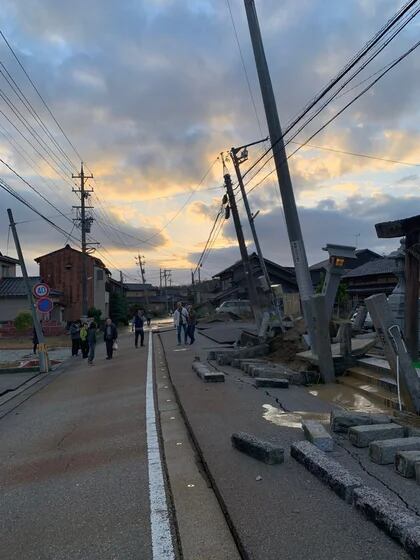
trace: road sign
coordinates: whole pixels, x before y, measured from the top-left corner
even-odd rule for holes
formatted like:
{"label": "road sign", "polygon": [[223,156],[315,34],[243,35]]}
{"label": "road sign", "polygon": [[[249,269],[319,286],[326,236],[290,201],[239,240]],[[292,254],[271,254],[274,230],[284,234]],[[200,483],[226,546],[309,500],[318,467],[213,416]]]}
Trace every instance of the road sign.
{"label": "road sign", "polygon": [[47,298],[50,292],[50,289],[48,285],[44,283],[38,283],[34,285],[33,289],[33,293],[35,297],[40,298]]}
{"label": "road sign", "polygon": [[46,297],[44,297],[37,300],[37,307],[40,312],[45,313],[49,313],[53,308],[53,302],[50,298]]}

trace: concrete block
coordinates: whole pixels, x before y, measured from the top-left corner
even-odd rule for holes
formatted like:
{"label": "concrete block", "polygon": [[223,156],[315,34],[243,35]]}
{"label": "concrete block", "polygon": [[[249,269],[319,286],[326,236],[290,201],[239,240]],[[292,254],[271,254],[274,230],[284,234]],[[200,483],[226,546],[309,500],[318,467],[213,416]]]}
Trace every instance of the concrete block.
{"label": "concrete block", "polygon": [[396,472],[402,476],[406,478],[413,478],[416,476],[415,469],[415,464],[418,462],[420,465],[420,451],[414,450],[409,451],[399,451],[396,455],[394,464]]}
{"label": "concrete block", "polygon": [[420,450],[420,437],[409,437],[407,438],[401,438],[382,441],[378,441],[372,442],[369,446],[369,456],[372,461],[378,464],[390,464],[394,463],[395,457],[396,454],[401,451]]}
{"label": "concrete block", "polygon": [[365,514],[367,518],[373,522],[390,536],[395,539],[415,558],[420,558],[420,527],[418,517],[405,508],[393,502],[386,498],[376,490],[366,487],[355,488],[353,495],[353,502],[354,506]]}
{"label": "concrete block", "polygon": [[286,389],[289,387],[289,382],[287,379],[273,378],[264,378],[260,377],[255,379],[255,386],[258,387],[268,387]]}
{"label": "concrete block", "polygon": [[392,422],[391,418],[384,414],[374,414],[362,412],[342,410],[334,410],[331,412],[330,421],[331,431],[338,433],[347,433],[349,428],[354,426],[376,424],[387,424]]}
{"label": "concrete block", "polygon": [[327,457],[325,453],[308,441],[300,441],[292,444],[291,449],[291,456],[303,465],[319,479],[330,487],[336,494],[347,502],[351,503],[354,490],[364,484],[359,477],[354,476],[338,463],[334,460]]}
{"label": "concrete block", "polygon": [[193,362],[192,368],[197,374],[204,382],[225,382],[225,376],[222,372],[211,370],[206,365],[201,362]]}
{"label": "concrete block", "polygon": [[240,432],[232,434],[231,439],[233,447],[234,447],[240,451],[245,453],[256,459],[268,464],[279,464],[284,462],[284,449],[281,447],[272,443],[260,439],[252,435],[243,432]]}
{"label": "concrete block", "polygon": [[305,434],[306,439],[313,444],[320,450],[328,452],[333,451],[334,442],[331,436],[327,431],[323,425],[319,422],[312,420],[306,420],[302,422],[302,428]]}
{"label": "concrete block", "polygon": [[416,481],[420,486],[420,462],[416,462],[415,465],[415,473]]}
{"label": "concrete block", "polygon": [[400,438],[404,438],[405,434],[404,428],[392,423],[390,424],[377,424],[356,426],[349,428],[348,433],[349,440],[354,446],[362,448],[364,447],[368,447],[371,442],[381,440],[386,440]]}

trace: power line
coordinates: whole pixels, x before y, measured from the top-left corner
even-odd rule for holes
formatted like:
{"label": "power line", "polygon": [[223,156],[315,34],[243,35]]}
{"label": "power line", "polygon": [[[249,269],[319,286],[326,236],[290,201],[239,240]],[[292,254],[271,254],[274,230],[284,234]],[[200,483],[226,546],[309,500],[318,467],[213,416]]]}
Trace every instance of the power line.
{"label": "power line", "polygon": [[146,243],[158,235],[168,227],[180,214],[189,202],[193,196],[198,190],[218,160],[218,158],[216,158],[204,174],[196,188],[192,190],[190,194],[186,200],[183,204],[171,219],[167,221],[163,227],[161,228],[154,234],[145,240]]}
{"label": "power line", "polygon": [[0,29],[0,34],[15,59],[29,81],[33,87],[45,107],[57,126],[73,150],[79,160],[82,161],[83,159],[59,123],[35,84],[21,62],[14,50],[11,46],[4,34]]}
{"label": "power line", "polygon": [[[383,77],[392,69],[416,49],[420,45],[420,41],[419,41],[406,51],[399,57],[393,61],[391,65],[381,72],[381,74],[366,87],[356,96],[327,121],[315,132],[302,144],[299,144],[299,146],[296,150],[286,157],[286,160],[290,159],[294,155],[302,148],[308,144],[311,140],[339,116],[351,105],[370,89]],[[248,194],[260,185],[267,177],[273,173],[271,170],[269,173],[248,191]],[[261,167],[258,172],[259,173],[262,169],[273,157],[273,154]],[[285,144],[291,142],[291,140]],[[253,179],[257,175],[254,175]]]}
{"label": "power line", "polygon": [[[419,0],[411,0],[396,13],[381,29],[347,64],[311,101],[309,101],[301,112],[292,121],[286,128],[280,137],[271,142],[271,147],[248,168],[243,175],[244,178],[296,125],[302,118],[312,110],[319,101],[339,83],[341,79],[353,69],[356,65],[395,25]],[[416,8],[412,13],[408,15],[405,21],[403,21],[398,29],[394,31],[392,37],[385,40],[385,41],[371,57],[360,69],[355,71],[352,75],[342,87],[344,87],[374,58],[386,47],[389,43],[417,14],[420,8]],[[331,102],[341,89],[341,88],[331,96],[323,108]],[[314,116],[304,125],[306,126]]]}

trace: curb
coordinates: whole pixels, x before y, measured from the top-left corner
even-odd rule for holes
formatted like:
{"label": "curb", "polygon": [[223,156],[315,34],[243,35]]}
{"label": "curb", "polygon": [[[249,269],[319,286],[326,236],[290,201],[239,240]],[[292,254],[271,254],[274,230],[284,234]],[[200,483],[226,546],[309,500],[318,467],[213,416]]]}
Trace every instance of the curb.
{"label": "curb", "polygon": [[318,478],[333,489],[335,493],[362,513],[380,529],[396,541],[416,560],[420,560],[420,517],[412,513],[408,510],[391,501],[379,492],[365,485],[359,477],[354,476],[337,462],[328,458],[325,454],[310,443],[305,441],[299,441],[291,445],[291,456],[303,465]]}

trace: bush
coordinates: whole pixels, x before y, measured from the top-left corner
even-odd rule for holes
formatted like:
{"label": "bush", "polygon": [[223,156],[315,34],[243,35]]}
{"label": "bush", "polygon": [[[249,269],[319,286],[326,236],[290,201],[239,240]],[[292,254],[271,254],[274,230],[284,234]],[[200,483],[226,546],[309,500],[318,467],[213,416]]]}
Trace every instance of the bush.
{"label": "bush", "polygon": [[33,323],[32,321],[32,317],[31,313],[27,312],[22,312],[17,315],[17,316],[14,321],[14,325],[16,329],[18,332],[22,332],[27,330],[32,327]]}

